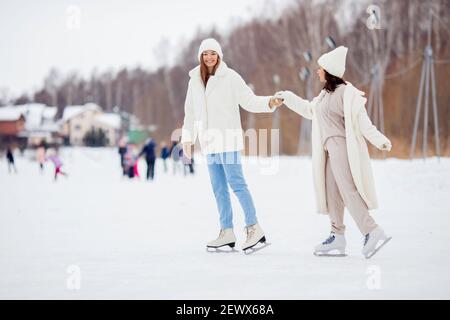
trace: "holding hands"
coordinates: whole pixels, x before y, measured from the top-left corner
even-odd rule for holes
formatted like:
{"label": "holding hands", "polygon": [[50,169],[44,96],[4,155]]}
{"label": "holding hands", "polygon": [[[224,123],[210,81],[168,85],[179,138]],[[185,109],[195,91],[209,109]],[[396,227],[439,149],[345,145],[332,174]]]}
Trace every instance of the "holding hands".
{"label": "holding hands", "polygon": [[287,103],[288,101],[293,99],[291,98],[296,95],[292,92],[290,91],[278,91],[274,96],[275,98],[280,99],[284,102],[286,99]]}
{"label": "holding hands", "polygon": [[283,103],[284,99],[279,97],[273,96],[275,97],[271,97],[269,102],[269,106],[270,108],[277,107],[281,106]]}
{"label": "holding hands", "polygon": [[391,143],[390,142],[386,142],[388,143],[384,143],[381,147],[380,150],[385,151],[391,152],[390,151],[392,147]]}
{"label": "holding hands", "polygon": [[[311,119],[313,117],[311,105],[308,101],[303,99],[299,97],[294,93],[290,91],[280,91],[275,94],[273,98],[279,100],[293,110],[306,118]],[[390,152],[392,148],[392,144],[387,138],[383,136],[385,140],[381,144],[377,141],[378,142],[372,142],[379,150]],[[372,126],[370,120],[367,121],[370,123],[370,129]]]}

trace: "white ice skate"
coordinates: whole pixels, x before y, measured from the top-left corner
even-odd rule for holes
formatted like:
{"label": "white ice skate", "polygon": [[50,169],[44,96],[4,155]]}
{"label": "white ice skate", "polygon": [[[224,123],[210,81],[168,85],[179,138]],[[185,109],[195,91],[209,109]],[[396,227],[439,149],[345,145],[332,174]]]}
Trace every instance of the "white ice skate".
{"label": "white ice skate", "polygon": [[[218,252],[216,253],[225,252],[238,252],[238,251],[234,249],[236,241],[236,237],[235,236],[232,228],[229,228],[225,229],[221,229],[218,238],[207,243],[207,251],[210,252]],[[226,246],[230,246],[231,250],[227,250],[219,249]]]}
{"label": "white ice skate", "polygon": [[[260,226],[257,224],[253,224],[255,225],[248,226],[245,228],[247,237],[245,242],[242,248],[245,254],[250,254],[254,252],[258,251],[270,245],[270,243],[267,243],[266,240],[264,233]],[[263,246],[259,246],[257,247],[255,246],[259,243],[263,244]]]}
{"label": "white ice skate", "polygon": [[340,235],[332,232],[328,238],[324,242],[320,244],[315,247],[314,255],[318,256],[337,257],[345,257],[346,240],[344,235]]}
{"label": "white ice skate", "polygon": [[386,235],[381,227],[377,226],[374,230],[365,236],[364,242],[364,246],[362,250],[362,254],[368,259],[370,258],[378,252],[386,243],[392,239],[392,237],[390,237],[386,236]]}

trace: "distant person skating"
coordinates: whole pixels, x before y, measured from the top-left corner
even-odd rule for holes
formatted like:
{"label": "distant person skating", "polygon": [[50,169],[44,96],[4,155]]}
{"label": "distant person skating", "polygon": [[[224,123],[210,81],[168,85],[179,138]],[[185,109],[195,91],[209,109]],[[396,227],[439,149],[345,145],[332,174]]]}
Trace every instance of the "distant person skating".
{"label": "distant person skating", "polygon": [[15,173],[17,173],[17,169],[15,165],[13,152],[11,148],[9,147],[8,147],[6,152],[6,156],[8,165],[8,171],[10,174],[13,169]]}
{"label": "distant person skating", "polygon": [[45,143],[46,142],[42,141],[37,148],[36,153],[36,159],[39,165],[40,172],[43,173],[44,169],[44,165],[46,158],[46,152]]}
{"label": "distant person skating", "polygon": [[194,174],[194,158],[192,154],[191,153],[191,158],[189,159],[185,157],[184,156],[183,150],[181,150],[181,160],[183,164],[183,170],[184,176],[186,176],[188,172],[192,175]]}
{"label": "distant person skating", "polygon": [[166,173],[168,169],[167,164],[167,158],[171,157],[170,156],[170,150],[167,146],[165,142],[161,143],[161,159],[163,160],[164,172]]}
{"label": "distant person skating", "polygon": [[49,156],[45,159],[52,162],[55,168],[54,173],[54,180],[57,181],[57,178],[59,174],[64,176],[66,177],[68,176],[67,173],[63,172],[60,168],[64,165],[63,164],[56,152],[56,151],[53,150],[49,152]]}
{"label": "distant person skating", "polygon": [[147,174],[146,176],[147,180],[153,180],[154,178],[155,167],[156,155],[155,148],[156,150],[156,144],[153,140],[153,139],[149,138],[139,154],[138,157],[139,158],[145,154],[145,158],[147,166]]}
{"label": "distant person skating", "polygon": [[125,137],[122,137],[119,142],[119,145],[118,152],[120,156],[120,163],[122,170],[122,175],[126,177],[127,173],[125,166],[125,155],[127,151],[127,142]]}
{"label": "distant person skating", "polygon": [[128,178],[132,179],[136,177],[141,177],[139,176],[138,165],[138,159],[137,155],[134,154],[133,145],[127,145],[126,151],[124,155],[124,169]]}
{"label": "distant person skating", "polygon": [[182,157],[182,146],[176,142],[174,141],[171,148],[170,153],[173,163],[173,173],[175,176],[178,170],[178,169],[182,169],[182,162],[180,161]]}

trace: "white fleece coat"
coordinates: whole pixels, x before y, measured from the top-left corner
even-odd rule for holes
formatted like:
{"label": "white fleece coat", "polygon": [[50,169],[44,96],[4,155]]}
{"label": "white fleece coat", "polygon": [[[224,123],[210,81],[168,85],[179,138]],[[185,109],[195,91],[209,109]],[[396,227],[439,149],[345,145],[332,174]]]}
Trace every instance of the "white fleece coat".
{"label": "white fleece coat", "polygon": [[[347,149],[350,168],[357,189],[363,199],[366,203],[369,209],[376,209],[378,205],[375,189],[369,154],[365,138],[380,150],[385,143],[390,149],[391,143],[388,138],[378,131],[371,121],[366,112],[365,105],[367,99],[363,97],[364,93],[356,88],[351,84],[348,81],[343,96],[345,126]],[[326,153],[321,142],[320,130],[315,111],[315,105],[326,91],[322,90],[321,93],[310,102],[299,97],[288,91],[284,91],[281,95],[285,100],[284,102],[287,107],[306,118],[312,120],[312,156],[313,174],[316,198],[316,202],[319,213],[328,213],[326,198],[325,171],[326,159]]]}
{"label": "white fleece coat", "polygon": [[209,78],[206,89],[201,79],[199,65],[189,72],[190,78],[185,103],[185,115],[182,130],[182,143],[195,143],[198,135],[201,148],[203,154],[239,151],[243,149],[243,133],[240,116],[239,105],[249,112],[273,112],[276,108],[269,108],[270,96],[256,96],[237,72],[227,67],[225,62],[221,61],[214,75]]}

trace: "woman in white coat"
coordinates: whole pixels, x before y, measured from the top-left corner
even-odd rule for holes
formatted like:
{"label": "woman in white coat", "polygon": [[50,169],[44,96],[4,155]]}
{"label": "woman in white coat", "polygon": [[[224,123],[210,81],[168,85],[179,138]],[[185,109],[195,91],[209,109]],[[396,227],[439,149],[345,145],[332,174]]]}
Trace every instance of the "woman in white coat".
{"label": "woman in white coat", "polygon": [[312,121],[312,157],[314,182],[317,206],[320,213],[328,213],[331,224],[331,234],[326,240],[315,248],[315,255],[345,255],[346,240],[344,235],[345,227],[343,220],[345,206],[348,210],[364,237],[364,243],[362,252],[368,259],[379,250],[390,238],[386,236],[381,227],[377,225],[368,210],[377,208],[377,201],[369,155],[365,139],[381,150],[391,151],[391,142],[373,126],[366,112],[365,105],[367,99],[363,97],[364,93],[355,88],[352,84],[342,79],[344,73],[347,48],[341,46],[321,56],[318,61],[319,67],[317,73],[324,86],[319,95],[310,102],[301,98],[289,91],[278,92],[275,96],[283,99],[286,106],[295,112]]}
{"label": "woman in white coat", "polygon": [[182,140],[184,155],[190,159],[192,147],[198,136],[202,153],[206,154],[210,178],[220,216],[220,225],[221,229],[218,238],[207,243],[207,247],[216,249],[225,246],[234,248],[236,240],[233,230],[233,216],[228,186],[229,184],[239,200],[245,215],[246,228],[246,241],[241,249],[247,250],[259,243],[265,243],[265,235],[258,223],[254,204],[243,175],[240,159],[240,152],[243,148],[243,135],[240,117],[239,106],[251,112],[273,112],[276,106],[281,105],[281,100],[271,97],[255,96],[239,74],[227,66],[223,59],[223,54],[220,44],[214,39],[206,39],[201,43],[198,53],[199,66],[189,72],[190,77],[185,104],[185,114],[182,132]]}

